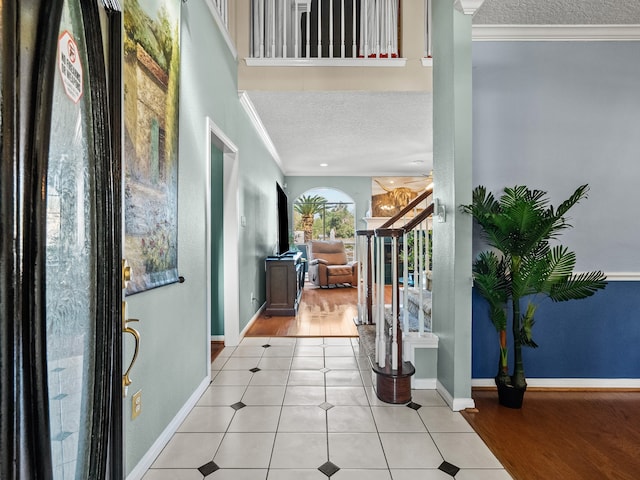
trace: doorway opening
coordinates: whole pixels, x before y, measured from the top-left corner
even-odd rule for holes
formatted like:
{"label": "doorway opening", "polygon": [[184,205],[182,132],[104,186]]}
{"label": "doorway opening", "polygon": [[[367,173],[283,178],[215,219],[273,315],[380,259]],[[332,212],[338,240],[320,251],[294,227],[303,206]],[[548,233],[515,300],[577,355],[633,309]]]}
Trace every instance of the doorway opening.
{"label": "doorway opening", "polygon": [[207,290],[207,351],[210,351],[210,341],[223,340],[226,346],[236,346],[240,340],[239,321],[239,270],[238,245],[239,225],[238,166],[238,148],[211,119],[207,118],[206,178],[205,214],[207,220],[205,244],[205,251]]}

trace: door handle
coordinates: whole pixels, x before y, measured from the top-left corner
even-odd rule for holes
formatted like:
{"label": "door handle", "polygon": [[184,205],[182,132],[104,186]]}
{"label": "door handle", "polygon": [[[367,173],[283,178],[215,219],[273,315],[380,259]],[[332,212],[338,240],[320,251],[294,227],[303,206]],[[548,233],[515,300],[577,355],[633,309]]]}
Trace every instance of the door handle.
{"label": "door handle", "polygon": [[130,363],[122,378],[123,390],[123,397],[127,396],[128,387],[132,382],[129,376],[129,374],[137,359],[139,351],[140,341],[140,333],[134,328],[129,326],[129,323],[140,321],[137,319],[126,319],[126,302],[123,302],[122,311],[122,332],[130,334],[134,337],[134,353]]}

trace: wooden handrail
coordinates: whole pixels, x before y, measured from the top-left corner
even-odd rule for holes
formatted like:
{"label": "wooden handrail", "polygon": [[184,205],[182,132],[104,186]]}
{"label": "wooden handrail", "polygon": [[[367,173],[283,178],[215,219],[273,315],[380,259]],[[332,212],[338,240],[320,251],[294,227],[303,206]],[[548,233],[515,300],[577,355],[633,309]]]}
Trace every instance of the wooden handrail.
{"label": "wooden handrail", "polygon": [[413,218],[406,224],[401,229],[406,233],[412,230],[423,221],[434,213],[434,203],[430,203],[426,208]]}
{"label": "wooden handrail", "polygon": [[389,227],[399,220],[405,215],[415,208],[431,194],[433,190],[433,186],[432,185],[425,190],[425,191],[415,198],[397,214],[392,217],[379,227],[383,229]]}

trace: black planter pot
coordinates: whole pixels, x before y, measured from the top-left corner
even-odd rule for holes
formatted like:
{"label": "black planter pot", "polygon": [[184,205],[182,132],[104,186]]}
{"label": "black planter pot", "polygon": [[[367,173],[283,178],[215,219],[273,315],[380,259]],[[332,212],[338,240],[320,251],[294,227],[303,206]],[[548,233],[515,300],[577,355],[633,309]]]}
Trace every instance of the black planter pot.
{"label": "black planter pot", "polygon": [[506,385],[502,384],[496,382],[498,392],[499,404],[509,408],[518,409],[522,407],[523,399],[526,390],[526,386],[523,388],[518,388],[510,385]]}

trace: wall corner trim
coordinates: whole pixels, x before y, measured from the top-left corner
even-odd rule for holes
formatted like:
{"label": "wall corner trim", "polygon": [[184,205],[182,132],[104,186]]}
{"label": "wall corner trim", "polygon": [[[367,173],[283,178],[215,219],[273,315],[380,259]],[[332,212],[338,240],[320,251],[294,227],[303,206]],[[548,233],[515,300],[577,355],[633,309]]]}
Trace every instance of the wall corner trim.
{"label": "wall corner trim", "polygon": [[441,395],[452,411],[459,411],[463,410],[467,408],[475,408],[475,403],[473,399],[469,398],[453,397],[440,381],[438,380],[436,385],[436,389],[440,395]]}
{"label": "wall corner trim", "polygon": [[283,166],[277,150],[270,137],[255,107],[246,91],[239,91],[239,96],[240,102],[256,131],[267,149],[281,170],[283,170]]}

